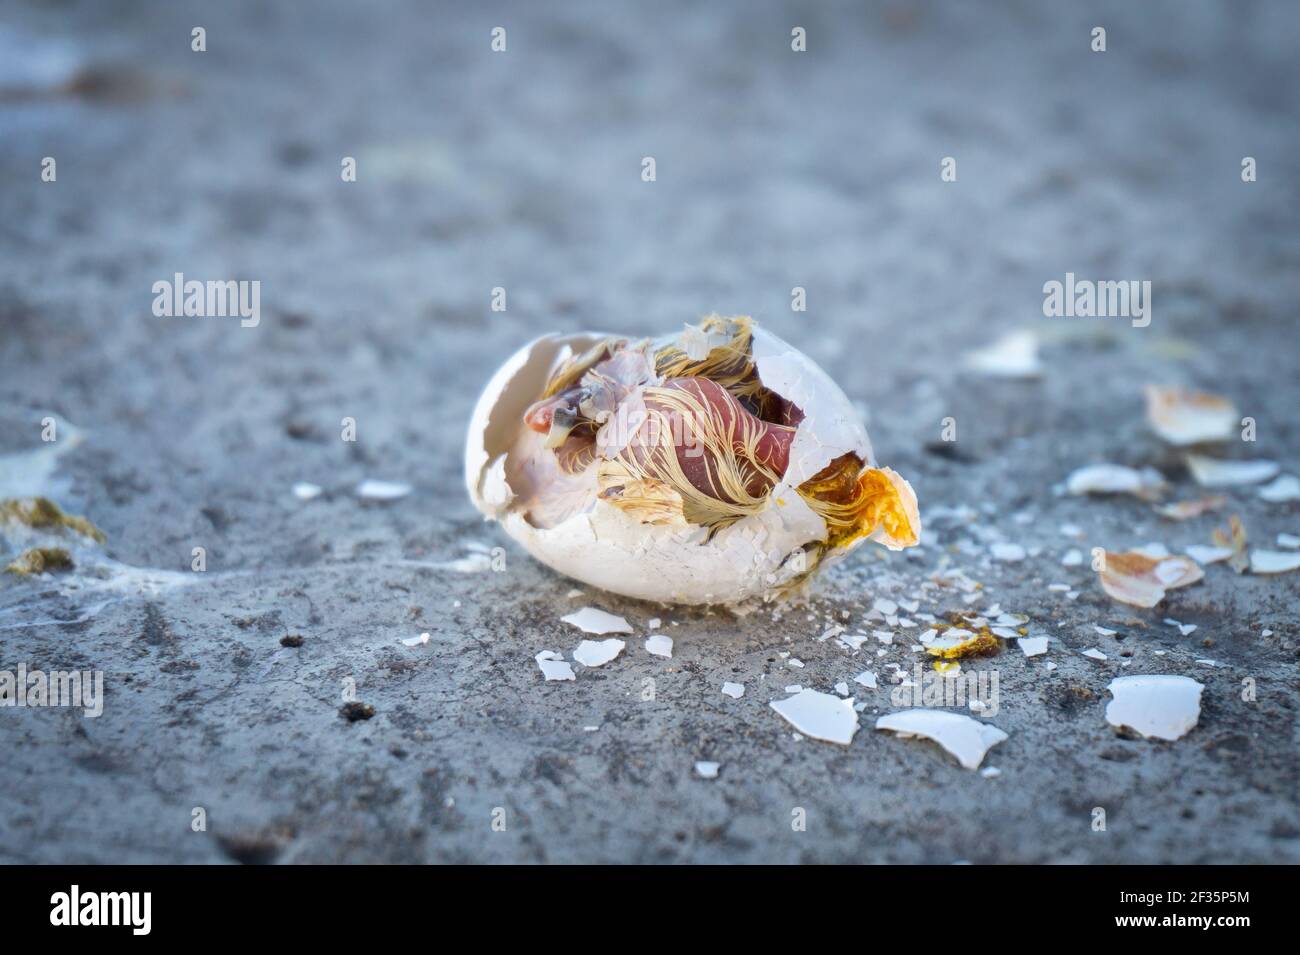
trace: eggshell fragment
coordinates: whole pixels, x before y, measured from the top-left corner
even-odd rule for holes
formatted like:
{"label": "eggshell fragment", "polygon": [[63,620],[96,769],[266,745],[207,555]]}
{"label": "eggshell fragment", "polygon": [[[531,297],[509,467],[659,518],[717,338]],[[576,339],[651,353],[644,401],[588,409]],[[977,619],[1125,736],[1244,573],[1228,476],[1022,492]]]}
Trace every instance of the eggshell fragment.
{"label": "eggshell fragment", "polygon": [[844,700],[832,695],[809,689],[800,689],[795,695],[785,699],[771,702],[770,706],[804,735],[820,740],[845,745],[850,744],[859,727],[858,717],[849,700]]}
{"label": "eggshell fragment", "polygon": [[1080,468],[1070,474],[1066,482],[1067,491],[1073,495],[1126,493],[1145,498],[1156,496],[1166,483],[1160,473],[1151,468],[1136,469],[1121,465],[1105,463]]}
{"label": "eggshell fragment", "polygon": [[412,489],[410,484],[371,479],[367,479],[360,482],[355,489],[356,496],[366,500],[383,501],[393,501],[409,495]]}
{"label": "eggshell fragment", "polygon": [[1025,657],[1029,658],[1044,654],[1048,651],[1049,637],[1023,637],[1018,639],[1018,645]]}
{"label": "eggshell fragment", "polygon": [[647,638],[645,645],[646,651],[652,655],[668,658],[672,657],[673,640],[671,638],[661,634],[654,634]]}
{"label": "eggshell fragment", "polygon": [[1134,606],[1152,608],[1164,598],[1167,590],[1188,585],[1203,579],[1204,571],[1190,557],[1151,557],[1135,551],[1118,553],[1106,552],[1103,568],[1098,574],[1102,588],[1115,600]]}
{"label": "eggshell fragment", "polygon": [[1145,389],[1147,417],[1152,429],[1165,441],[1180,446],[1224,440],[1232,436],[1238,426],[1239,414],[1230,401],[1220,396],[1186,389],[1148,385]]}
{"label": "eggshell fragment", "polygon": [[1032,379],[1041,376],[1042,367],[1038,354],[1038,338],[1032,331],[1017,331],[1006,335],[987,346],[970,352],[965,356],[964,365],[968,370],[988,377],[1012,379]]}
{"label": "eggshell fragment", "polygon": [[1253,574],[1273,574],[1289,572],[1300,569],[1300,552],[1287,552],[1255,549],[1250,552],[1250,569]]}
{"label": "eggshell fragment", "polygon": [[1008,734],[989,723],[985,723],[963,714],[934,709],[916,708],[887,714],[877,719],[875,729],[894,732],[903,738],[922,737],[934,741],[956,758],[962,767],[971,770],[977,769],[989,749],[1008,738]]}
{"label": "eggshell fragment", "polygon": [[320,486],[309,482],[295,482],[292,487],[292,492],[296,498],[302,501],[308,501],[320,496],[323,490]]}
{"label": "eggshell fragment", "polygon": [[1199,564],[1211,564],[1226,560],[1233,556],[1234,550],[1229,547],[1223,547],[1203,545],[1190,545],[1185,548],[1185,553]]}
{"label": "eggshell fragment", "polygon": [[600,667],[616,658],[625,649],[625,642],[615,638],[600,641],[583,640],[573,652],[573,660],[589,668]]}
{"label": "eggshell fragment", "polygon": [[1259,497],[1267,502],[1278,503],[1300,500],[1300,478],[1290,474],[1285,474],[1279,476],[1267,485],[1259,489]]}
{"label": "eggshell fragment", "polygon": [[1165,505],[1158,505],[1154,508],[1160,515],[1168,519],[1181,521],[1191,519],[1212,511],[1220,510],[1227,502],[1226,497],[1218,494],[1197,499],[1176,502]]}
{"label": "eggshell fragment", "polygon": [[[545,519],[537,519],[538,502],[523,499],[516,474],[542,457],[526,457],[527,435],[521,444],[524,414],[543,394],[554,370],[566,360],[587,352],[610,336],[593,333],[543,336],[520,349],[492,376],[471,417],[465,455],[466,484],[473,503],[486,518],[500,521],[504,530],[538,560],[565,575],[609,591],[641,599],[688,604],[729,604],[784,595],[821,567],[839,559],[869,539],[895,550],[915,543],[921,527],[912,486],[891,470],[877,468],[867,434],[851,402],[827,375],[803,353],[763,329],[753,325],[750,356],[763,387],[801,410],[784,473],[756,511],[716,530],[683,521],[645,522],[599,495],[594,474],[568,475],[561,484],[564,493],[544,502]],[[810,506],[797,489],[842,456],[851,453],[877,474],[901,513],[908,535],[897,539],[881,523],[866,536],[832,541],[826,520]],[[698,355],[716,343],[711,332],[684,332],[676,342],[685,354]],[[634,410],[640,399],[634,394],[624,402]]]}
{"label": "eggshell fragment", "polygon": [[602,635],[612,633],[632,633],[633,629],[624,618],[596,608],[585,607],[580,610],[562,617],[561,620],[587,633]]}
{"label": "eggshell fragment", "polygon": [[564,680],[571,681],[575,680],[575,676],[570,664],[554,651],[545,650],[540,652],[535,656],[535,660],[541,670],[546,681]]}
{"label": "eggshell fragment", "polygon": [[1200,701],[1204,686],[1191,678],[1174,675],[1137,675],[1117,678],[1106,687],[1114,697],[1106,706],[1105,715],[1107,722],[1118,729],[1128,728],[1147,738],[1177,740],[1195,727],[1199,719]]}
{"label": "eggshell fragment", "polygon": [[1265,460],[1223,460],[1189,453],[1186,457],[1187,465],[1197,483],[1205,487],[1225,487],[1258,483],[1274,477],[1280,471],[1277,462]]}

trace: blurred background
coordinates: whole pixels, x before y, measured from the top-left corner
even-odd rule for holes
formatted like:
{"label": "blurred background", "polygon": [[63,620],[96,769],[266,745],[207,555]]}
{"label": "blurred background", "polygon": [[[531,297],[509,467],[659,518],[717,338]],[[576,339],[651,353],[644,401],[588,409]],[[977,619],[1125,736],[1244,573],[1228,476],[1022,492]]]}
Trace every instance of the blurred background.
{"label": "blurred background", "polygon": [[[60,503],[103,528],[115,561],[187,572],[194,543],[206,546],[210,568],[253,575],[163,606],[164,624],[126,603],[65,634],[88,655],[152,686],[103,746],[120,805],[192,805],[192,787],[223,791],[228,814],[259,832],[318,784],[352,833],[353,854],[299,837],[299,858],[397,858],[405,829],[382,812],[377,836],[311,766],[332,745],[284,710],[275,721],[203,710],[263,663],[253,638],[313,623],[345,641],[408,627],[408,604],[439,605],[449,627],[491,640],[552,615],[568,584],[511,552],[517,572],[505,590],[435,574],[395,583],[382,562],[455,558],[467,536],[504,544],[481,526],[460,484],[467,413],[492,370],[524,341],[552,329],[659,335],[710,312],[749,314],[820,361],[867,415],[878,458],[911,478],[924,507],[969,505],[1003,515],[1050,502],[1049,487],[1089,460],[1156,463],[1140,418],[1144,382],[1195,384],[1228,395],[1257,418],[1269,455],[1296,466],[1295,314],[1300,272],[1297,8],[1292,2],[426,3],[174,3],[6,1],[0,8],[0,454],[30,449],[50,411],[84,432],[86,443],[60,460]],[[1084,278],[1151,280],[1153,322],[1043,318],[1043,284],[1070,271]],[[188,278],[260,280],[262,322],[154,317],[152,284],[179,272]],[[1046,372],[1038,381],[990,383],[960,373],[961,355],[1024,327],[1040,336]],[[82,837],[56,814],[59,796],[12,795],[10,818],[58,844]],[[1054,845],[1041,829],[1038,857],[1017,838],[977,837],[969,854],[1032,861],[1119,850]],[[151,858],[207,858],[202,851],[141,830],[89,844]],[[413,494],[390,507],[360,506],[349,490],[364,477],[411,483]],[[267,776],[257,757],[287,718],[292,782]],[[357,659],[323,659],[302,694],[326,700]],[[198,675],[156,676],[156,648],[208,654]],[[82,757],[86,741],[27,723],[23,742]],[[1159,837],[1115,860],[1166,861],[1197,840]],[[1265,598],[1251,590],[1207,598],[1203,612],[1230,616]],[[1091,519],[1097,532],[1140,533],[1144,517],[1123,509]],[[613,787],[585,808],[606,832],[626,801]],[[508,745],[442,752],[453,777]],[[0,634],[15,652],[48,653],[49,640],[28,629]],[[1224,833],[1222,851],[1265,852],[1268,824],[1258,834]],[[935,447],[940,418],[960,415],[959,449]],[[467,658],[450,685],[474,683],[496,663]],[[288,491],[299,480],[321,484],[326,494],[304,507]],[[537,765],[508,755],[491,771],[510,779]],[[141,788],[128,766],[165,764],[167,773]],[[1276,613],[1294,606],[1295,586],[1269,598]],[[342,417],[357,420],[358,442],[337,440]],[[1041,785],[1058,776],[1094,769],[1045,765]],[[41,182],[42,157],[57,158],[57,182]],[[1258,182],[1241,182],[1242,157],[1256,158]],[[427,728],[409,713],[400,747]],[[1107,52],[1090,50],[1092,27],[1106,27]],[[518,674],[529,681],[532,646],[520,646]],[[957,182],[940,181],[942,158],[957,159]],[[807,312],[790,310],[793,287],[806,288]],[[791,51],[792,28],[806,29],[807,52]],[[342,157],[356,158],[356,182],[341,180]],[[206,29],[206,53],[191,50],[192,28]],[[422,797],[439,806],[448,791],[430,783]],[[545,837],[518,857],[557,852]],[[493,288],[506,289],[506,311],[490,310]],[[601,835],[595,854],[627,855]],[[506,28],[506,51],[490,49],[496,26]],[[656,181],[642,181],[645,156],[655,158]],[[635,746],[672,735],[659,725]]]}
{"label": "blurred background", "polygon": [[[191,490],[268,497],[308,468],[357,468],[352,453],[434,487],[454,484],[466,411],[491,370],[520,344],[542,331],[594,328],[639,335],[667,331],[710,311],[751,314],[822,361],[855,399],[889,408],[873,425],[901,424],[921,380],[943,385],[958,354],[1016,326],[1148,343],[1169,335],[1213,341],[1213,374],[1243,373],[1260,359],[1259,344],[1290,335],[1300,244],[1297,234],[1295,9],[1287,3],[1073,4],[1069,3],[641,4],[203,4],[11,2],[0,19],[0,169],[4,177],[0,278],[5,403],[38,402],[98,428],[130,471],[149,461],[136,483],[185,481]],[[1149,329],[1042,319],[1042,284],[1065,275],[1153,280],[1156,318]],[[154,319],[150,286],[175,274],[261,280],[263,324]],[[1069,427],[1103,407],[1124,363],[1113,354],[1052,422]],[[181,530],[198,520],[198,494],[151,496],[149,508]],[[367,423],[357,447],[293,437],[334,432],[343,413]],[[154,533],[123,524],[118,543],[145,557]],[[246,560],[268,544],[234,537],[222,543]],[[1108,52],[1089,50],[1092,25],[1108,26]],[[1259,183],[1240,182],[1243,155],[1258,159]],[[43,156],[58,159],[58,184],[40,182]],[[491,53],[490,30],[507,27],[507,52]],[[942,157],[957,159],[958,182],[940,182]],[[357,182],[340,180],[341,157],[357,158]],[[207,52],[190,50],[191,27],[207,29]],[[790,30],[806,28],[808,52],[792,53]],[[792,287],[807,289],[808,311],[791,312]],[[657,182],[641,181],[642,157],[656,158]],[[492,288],[507,290],[507,311],[490,311]]]}

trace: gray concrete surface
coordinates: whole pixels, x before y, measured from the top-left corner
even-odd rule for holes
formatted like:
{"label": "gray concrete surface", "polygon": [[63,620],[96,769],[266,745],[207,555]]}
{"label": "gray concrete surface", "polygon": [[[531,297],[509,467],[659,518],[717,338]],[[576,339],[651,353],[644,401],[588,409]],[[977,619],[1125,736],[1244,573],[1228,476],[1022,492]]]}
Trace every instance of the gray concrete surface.
{"label": "gray concrete surface", "polygon": [[[0,113],[0,455],[40,448],[40,418],[52,412],[85,435],[42,479],[44,491],[108,535],[70,578],[0,579],[0,667],[103,669],[104,713],[0,708],[0,860],[11,862],[1296,862],[1298,577],[1240,577],[1221,565],[1150,612],[1111,603],[1084,568],[1061,568],[1062,523],[1083,527],[1086,547],[1202,543],[1228,513],[1240,514],[1256,544],[1300,530],[1300,509],[1236,489],[1224,514],[1170,524],[1137,500],[1060,498],[1051,491],[1073,467],[1103,459],[1161,467],[1185,498],[1191,481],[1142,423],[1140,388],[1147,381],[1191,383],[1229,395],[1258,422],[1259,442],[1233,452],[1299,467],[1295,327],[1300,253],[1295,10],[1286,3],[1026,4],[483,4],[185,5],[8,3],[0,20],[25,56],[92,65],[72,91],[9,89]],[[806,606],[782,614],[680,611],[572,589],[478,520],[460,485],[463,424],[490,371],[521,342],[548,329],[657,333],[713,310],[752,314],[817,358],[867,410],[878,456],[913,480],[925,510],[973,507],[979,519],[933,519],[925,547],[899,555],[862,552],[827,575]],[[861,627],[875,597],[910,598],[945,559],[1054,641],[1052,674],[1011,648],[985,661],[1001,678],[999,778],[965,772],[932,744],[872,731],[873,711],[891,708],[883,680],[849,748],[797,739],[767,705],[788,682],[826,690],[870,665],[913,662],[905,639],[880,661],[815,640],[829,620]],[[1121,739],[1103,721],[1107,681],[1134,672],[1189,673],[1207,685],[1199,727],[1177,743]],[[638,629],[622,658],[571,683],[543,683],[532,656],[579,641],[558,617],[584,602],[626,615]],[[1042,318],[1042,283],[1065,274],[1154,282],[1153,323]],[[151,285],[174,274],[261,281],[262,324],[153,316]],[[1023,326],[1041,333],[1047,374],[1038,382],[988,382],[959,373],[958,355]],[[506,547],[506,572],[460,573],[436,566],[465,555],[471,542]],[[349,489],[366,477],[411,482],[413,494],[388,505],[358,502]],[[647,620],[660,616],[676,645],[670,662],[641,649]],[[1020,565],[988,560],[990,534],[1037,551]],[[138,568],[188,575],[193,546],[207,548],[207,573],[142,582]],[[339,715],[348,678],[374,718],[352,722]],[[294,481],[317,481],[327,492],[304,504],[289,492]],[[942,417],[958,418],[957,445],[936,447]],[[1089,51],[1089,28],[1107,26],[1108,52]],[[694,776],[700,758],[724,764],[716,781]],[[808,53],[790,52],[791,26],[808,29]],[[923,608],[941,614],[964,604],[939,593]],[[39,182],[41,157],[57,157],[57,183]],[[939,182],[941,157],[958,159],[958,182]],[[489,30],[507,27],[507,53],[490,53]],[[340,181],[341,156],[358,158],[358,182]],[[492,287],[508,289],[508,311],[488,310]],[[1259,182],[1240,182],[1245,155],[1257,157]],[[794,285],[808,289],[808,312],[789,310]],[[739,702],[719,695],[725,679],[748,685]],[[208,52],[189,50],[194,25],[207,28]],[[356,418],[358,441],[338,439],[343,416]],[[644,155],[657,158],[657,182],[640,181]],[[1184,637],[1164,617],[1199,625]]]}

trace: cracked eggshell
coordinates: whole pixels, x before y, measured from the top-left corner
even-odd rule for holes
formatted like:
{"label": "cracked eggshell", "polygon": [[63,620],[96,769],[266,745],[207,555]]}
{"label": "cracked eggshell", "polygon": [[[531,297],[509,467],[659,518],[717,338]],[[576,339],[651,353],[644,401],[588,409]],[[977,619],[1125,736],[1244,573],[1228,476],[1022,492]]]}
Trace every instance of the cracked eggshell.
{"label": "cracked eggshell", "polygon": [[[760,327],[753,326],[752,355],[763,384],[799,406],[805,415],[793,440],[789,466],[764,510],[730,525],[706,541],[703,528],[644,524],[592,494],[591,506],[551,528],[537,528],[510,507],[514,495],[506,478],[506,458],[522,426],[524,412],[541,394],[552,370],[567,356],[581,353],[608,336],[601,333],[542,336],[518,350],[492,377],[476,405],[469,426],[465,459],[467,488],[474,505],[487,518],[499,521],[507,533],[535,558],[564,575],[609,591],[640,599],[688,604],[734,604],[762,595],[800,575],[797,562],[790,559],[807,544],[827,540],[826,525],[794,489],[845,452],[857,453],[867,466],[875,466],[868,435],[850,401],[828,375],[806,355]],[[822,558],[822,564],[840,558],[862,543],[863,538]]]}

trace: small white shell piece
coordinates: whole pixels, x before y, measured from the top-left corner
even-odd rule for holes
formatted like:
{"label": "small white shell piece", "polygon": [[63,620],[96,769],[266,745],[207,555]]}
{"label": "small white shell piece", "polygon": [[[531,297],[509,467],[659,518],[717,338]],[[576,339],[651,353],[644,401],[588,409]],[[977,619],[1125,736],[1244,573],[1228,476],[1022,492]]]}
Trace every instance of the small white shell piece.
{"label": "small white shell piece", "polygon": [[[589,505],[551,528],[536,527],[510,507],[514,494],[506,478],[506,460],[521,428],[524,411],[541,395],[552,369],[566,357],[586,350],[604,338],[604,334],[548,335],[525,345],[496,372],[477,403],[469,427],[465,457],[465,478],[472,503],[487,518],[499,521],[506,532],[538,560],[564,575],[612,592],[641,599],[688,604],[735,604],[770,592],[802,573],[802,547],[827,539],[826,524],[793,489],[846,452],[856,452],[868,466],[875,466],[867,433],[849,399],[809,357],[757,325],[753,328],[752,353],[763,385],[798,405],[805,414],[792,443],[790,462],[782,481],[770,494],[768,507],[706,538],[701,527],[645,524],[591,493]],[[859,540],[826,556],[839,559],[863,541]]]}
{"label": "small white shell piece", "polygon": [[1186,457],[1186,463],[1197,483],[1204,487],[1217,488],[1259,483],[1272,478],[1278,474],[1280,468],[1277,462],[1266,460],[1224,460],[1189,453]]}
{"label": "small white shell piece", "polygon": [[574,681],[575,676],[570,664],[554,651],[544,650],[535,655],[535,660],[542,672],[545,680],[549,681],[562,680]]}
{"label": "small white shell piece", "polygon": [[771,701],[770,706],[801,733],[815,739],[845,745],[850,744],[859,727],[859,721],[851,700],[841,699],[832,695],[809,689],[800,688],[796,694],[783,700]]}
{"label": "small white shell piece", "polygon": [[564,616],[561,620],[587,633],[602,635],[613,633],[620,633],[631,634],[633,629],[624,618],[593,607],[585,607],[580,610]]}
{"label": "small white shell piece", "polygon": [[1250,569],[1253,574],[1274,574],[1294,571],[1300,568],[1300,552],[1285,552],[1259,549],[1250,551]]}
{"label": "small white shell piece", "polygon": [[672,657],[673,640],[665,635],[659,634],[653,634],[646,639],[645,648],[649,654],[661,657],[668,658]]}
{"label": "small white shell piece", "polygon": [[1184,446],[1228,440],[1238,428],[1239,414],[1230,401],[1217,395],[1180,388],[1149,385],[1144,389],[1146,400],[1148,421],[1155,432],[1165,441],[1178,446]]}
{"label": "small white shell piece", "polygon": [[1200,701],[1204,686],[1191,678],[1175,675],[1136,675],[1117,678],[1107,686],[1113,698],[1106,706],[1105,715],[1107,722],[1117,728],[1130,728],[1145,737],[1172,740],[1178,739],[1195,727],[1199,719]]}
{"label": "small white shell piece", "polygon": [[875,729],[891,731],[904,738],[921,737],[934,741],[955,757],[964,768],[973,770],[978,768],[988,750],[1008,738],[1007,734],[995,726],[962,714],[942,710],[917,708],[899,711],[877,718]]}
{"label": "small white shell piece", "polygon": [[625,642],[616,638],[612,638],[600,641],[583,640],[573,652],[573,659],[584,666],[594,668],[602,666],[616,658],[625,648]]}

